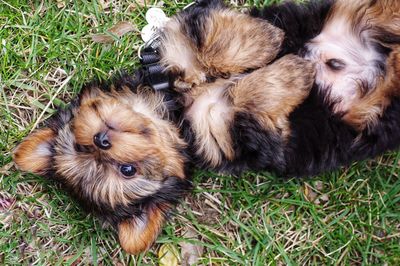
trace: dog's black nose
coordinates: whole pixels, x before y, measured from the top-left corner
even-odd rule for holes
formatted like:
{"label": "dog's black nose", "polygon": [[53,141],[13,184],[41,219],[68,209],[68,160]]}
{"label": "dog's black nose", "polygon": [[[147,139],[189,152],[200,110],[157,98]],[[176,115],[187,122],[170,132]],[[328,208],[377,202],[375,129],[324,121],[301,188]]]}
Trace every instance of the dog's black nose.
{"label": "dog's black nose", "polygon": [[109,142],[109,140],[108,136],[106,132],[100,132],[95,135],[94,136],[94,144],[101,149],[106,150],[112,147],[110,140]]}

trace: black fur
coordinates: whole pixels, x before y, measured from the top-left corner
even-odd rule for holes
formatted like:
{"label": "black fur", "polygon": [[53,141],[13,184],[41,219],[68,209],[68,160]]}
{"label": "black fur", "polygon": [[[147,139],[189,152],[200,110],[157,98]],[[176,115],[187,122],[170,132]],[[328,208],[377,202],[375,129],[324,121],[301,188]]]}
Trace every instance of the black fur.
{"label": "black fur", "polygon": [[333,4],[334,0],[313,0],[303,3],[299,3],[288,1],[281,4],[275,4],[259,9],[255,8],[251,10],[250,15],[264,19],[268,21],[285,32],[285,39],[282,45],[280,55],[281,56],[291,53],[297,54],[301,52],[307,42],[319,34],[322,30],[325,21]]}
{"label": "black fur", "polygon": [[201,47],[204,41],[203,39],[204,37],[205,27],[204,23],[209,15],[209,12],[214,9],[218,9],[226,7],[223,1],[217,0],[203,0],[201,1],[196,1],[197,4],[192,6],[187,9],[182,11],[178,14],[180,18],[180,23],[187,35],[193,40],[197,47]]}
{"label": "black fur", "polygon": [[308,98],[290,115],[289,119],[291,127],[291,135],[285,150],[285,158],[287,165],[286,169],[282,174],[289,176],[295,176],[314,175],[324,171],[328,171],[343,165],[347,164],[352,161],[352,155],[349,149],[357,136],[357,132],[350,126],[345,124],[341,119],[341,116],[332,112],[330,104],[326,102],[325,97],[318,92],[318,88],[314,86]]}
{"label": "black fur", "polygon": [[[286,168],[284,157],[284,144],[279,132],[269,132],[253,118],[252,114],[241,112],[235,114],[234,121],[230,132],[235,152],[235,160],[232,162],[226,162],[222,165],[220,170],[238,174],[244,171],[251,170],[255,171],[273,168],[280,173]],[[262,148],[264,147],[269,147],[266,149]]]}
{"label": "black fur", "polygon": [[382,116],[377,124],[372,127],[368,128],[363,131],[359,140],[354,143],[352,147],[350,152],[353,156],[354,160],[362,160],[368,158],[372,158],[387,151],[398,149],[400,144],[400,98],[394,98],[391,103]]}
{"label": "black fur", "polygon": [[[343,122],[341,114],[335,114],[332,110],[332,103],[326,101],[326,95],[321,95],[315,84],[307,99],[289,115],[290,133],[288,139],[283,139],[279,131],[268,130],[256,120],[251,112],[239,112],[235,114],[229,135],[232,139],[235,156],[233,161],[225,160],[216,170],[237,174],[247,170],[269,170],[284,176],[303,176],[314,175],[346,165],[354,161],[374,157],[389,150],[397,149],[400,144],[400,98],[395,98],[376,124],[367,128],[361,133],[356,132],[352,127]],[[164,214],[165,206],[175,206],[184,195],[192,188],[189,180],[170,176],[165,177],[162,188],[153,194],[126,206],[120,205],[112,207],[109,202],[100,202],[94,199],[83,190],[86,180],[80,180],[81,184],[69,184],[63,179],[58,177],[53,169],[48,169],[47,175],[61,182],[86,209],[116,227],[121,221],[135,217],[139,219],[150,209],[159,208]],[[254,9],[249,13],[253,16],[265,19],[285,31],[286,37],[279,56],[291,53],[302,54],[305,44],[320,32],[334,0],[324,1],[312,1],[305,4],[298,4],[291,2],[270,6],[260,10]],[[200,48],[203,42],[204,20],[212,8],[224,8],[223,2],[216,0],[202,1],[181,13],[181,22],[185,31]],[[189,144],[189,150],[176,147],[184,157],[193,156],[193,160],[199,167],[208,168],[201,158],[195,157],[194,133],[191,129],[190,121],[183,120],[183,108],[179,103],[179,94],[165,95],[165,99],[172,97],[176,106],[166,105],[170,112],[166,117],[181,127],[183,136]],[[132,75],[123,74],[109,82],[95,82],[86,86],[86,90],[96,86],[106,91],[128,87],[134,92],[144,83],[143,69],[139,69]],[[66,109],[62,109],[48,122],[48,126],[57,134],[73,117],[73,110],[80,104],[79,97]],[[399,36],[382,34],[378,39],[389,44],[399,44]],[[186,162],[186,176],[190,176],[190,163]],[[391,50],[385,46],[380,46],[385,53]]]}

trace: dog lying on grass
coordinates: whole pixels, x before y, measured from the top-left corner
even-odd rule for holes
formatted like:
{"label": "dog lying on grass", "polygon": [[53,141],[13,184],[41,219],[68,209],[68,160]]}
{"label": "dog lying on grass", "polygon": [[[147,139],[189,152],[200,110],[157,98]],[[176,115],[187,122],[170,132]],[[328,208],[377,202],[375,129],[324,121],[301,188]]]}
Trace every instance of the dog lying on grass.
{"label": "dog lying on grass", "polygon": [[[148,249],[157,237],[170,211],[190,189],[188,167],[193,161],[198,166],[236,175],[247,170],[269,170],[284,176],[302,176],[313,175],[347,165],[356,160],[371,158],[388,150],[397,148],[400,143],[400,101],[398,97],[400,72],[399,17],[391,10],[399,10],[400,4],[394,1],[390,8],[382,1],[356,1],[347,7],[344,1],[327,1],[302,4],[286,3],[245,14],[228,9],[221,1],[202,1],[171,19],[162,32],[160,49],[161,61],[170,75],[174,77],[174,89],[179,92],[174,101],[180,107],[177,111],[165,102],[163,92],[153,92],[144,84],[140,74],[133,76],[125,75],[109,84],[93,84],[86,86],[68,109],[59,111],[46,127],[37,130],[26,138],[15,150],[14,159],[19,169],[50,177],[62,183],[85,207],[116,228],[121,245],[127,252],[135,254]],[[351,43],[336,42],[336,33]]]}
{"label": "dog lying on grass", "polygon": [[[291,2],[252,11],[250,16],[225,9],[221,1],[206,1],[186,12],[182,12],[165,26],[161,51],[163,63],[167,69],[178,76],[175,85],[183,92],[185,110],[183,115],[185,135],[194,156],[200,166],[220,171],[237,173],[246,170],[273,170],[282,175],[298,176],[312,175],[376,155],[398,146],[400,136],[393,133],[399,130],[398,110],[399,106],[400,21],[398,1],[353,1],[351,5],[346,1],[318,1],[301,4]],[[282,42],[280,50],[272,49]],[[271,64],[278,52],[278,59]],[[260,40],[259,36],[269,36]],[[291,52],[301,57],[294,57]],[[205,12],[203,5],[208,7]]]}

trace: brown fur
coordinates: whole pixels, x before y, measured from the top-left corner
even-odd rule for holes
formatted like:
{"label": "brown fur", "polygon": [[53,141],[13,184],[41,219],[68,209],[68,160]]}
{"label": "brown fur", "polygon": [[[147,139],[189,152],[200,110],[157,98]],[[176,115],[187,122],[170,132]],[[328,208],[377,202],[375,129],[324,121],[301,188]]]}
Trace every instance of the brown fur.
{"label": "brown fur", "polygon": [[38,174],[42,174],[46,171],[48,166],[50,163],[51,150],[50,152],[48,148],[49,146],[48,140],[54,139],[55,135],[53,131],[49,129],[43,129],[35,132],[31,134],[29,140],[24,140],[17,149],[13,152],[13,158],[19,169],[23,171],[30,171]]}
{"label": "brown fur", "polygon": [[270,65],[259,69],[241,79],[236,86],[232,87],[229,92],[232,99],[235,112],[249,112],[263,125],[269,130],[276,131],[282,131],[283,136],[287,136],[290,129],[288,118],[289,114],[307,97],[311,89],[314,79],[315,72],[314,65],[309,61],[294,55],[287,55]]}
{"label": "brown fur", "polygon": [[[80,98],[80,106],[71,107],[71,112],[59,116],[55,122],[57,126],[37,130],[26,138],[14,151],[14,161],[21,170],[54,177],[63,183],[91,209],[100,208],[100,213],[106,212],[112,213],[122,209],[130,210],[132,204],[158,193],[170,177],[185,179],[184,165],[186,158],[181,153],[187,144],[179,137],[178,130],[165,117],[165,108],[160,95],[141,90],[136,94],[123,87],[118,91],[104,92],[94,85],[84,91]],[[127,251],[135,254],[148,248],[155,240],[165,219],[165,214],[172,206],[165,203],[158,205],[149,201],[149,206],[142,203],[144,210],[135,210],[129,219],[102,217],[106,220],[116,221],[122,246]],[[97,147],[94,143],[94,136],[99,132],[106,132],[112,145],[110,149],[104,150]],[[132,164],[136,169],[136,173],[132,177],[123,176],[119,169],[121,164]],[[120,217],[125,217],[127,211],[123,211]]]}
{"label": "brown fur", "polygon": [[362,87],[358,91],[358,97],[352,102],[350,107],[345,113],[343,119],[355,128],[360,131],[367,127],[375,125],[382,114],[390,103],[393,96],[399,96],[399,87],[396,83],[399,76],[398,67],[400,63],[398,59],[400,51],[398,47],[380,40],[378,36],[382,30],[392,34],[400,36],[400,1],[392,0],[381,0],[377,1],[365,0],[348,1],[340,0],[336,2],[330,15],[330,19],[340,16],[346,18],[352,25],[355,34],[366,33],[368,38],[373,39],[382,45],[394,49],[386,61],[386,75],[376,76],[376,87],[369,91],[363,91]]}
{"label": "brown fur", "polygon": [[178,89],[181,88],[187,89],[205,82],[206,77],[219,77],[234,74],[238,74],[250,69],[255,69],[264,66],[274,59],[278,53],[280,45],[283,41],[284,35],[282,31],[263,20],[250,17],[250,16],[226,9],[218,9],[212,11],[204,23],[204,31],[202,34],[205,42],[199,47],[189,38],[179,15],[175,17],[165,26],[161,50],[163,64],[172,72],[179,74],[180,77],[175,84]]}
{"label": "brown fur", "polygon": [[[120,223],[118,227],[118,231],[119,241],[123,249],[127,252],[133,254],[137,254],[144,250],[149,249],[151,245],[155,240],[160,231],[165,219],[160,209],[153,209],[149,208],[147,212],[148,221],[144,221],[135,219],[130,220],[126,220]],[[143,226],[147,226],[144,229]],[[170,208],[169,206],[166,208]]]}
{"label": "brown fur", "polygon": [[[186,159],[182,153],[187,144],[179,137],[178,129],[166,119],[167,113],[160,97],[141,88],[136,95],[127,88],[105,92],[94,86],[86,90],[80,97],[80,105],[72,108],[71,115],[59,116],[63,126],[40,129],[26,138],[16,149],[13,158],[21,170],[47,175],[52,171],[67,187],[89,203],[99,207],[101,212],[111,212],[123,209],[116,225],[121,245],[127,252],[135,254],[149,248],[159,233],[165,220],[165,213],[173,206],[167,203],[153,200],[163,187],[165,180],[172,176],[181,180],[185,179],[184,166]],[[198,156],[206,161],[204,165],[217,168],[228,161],[235,161],[236,157],[233,137],[247,131],[241,128],[232,136],[235,115],[245,113],[249,119],[242,126],[257,124],[242,141],[243,146],[250,143],[244,156],[255,153],[255,149],[276,148],[269,153],[261,154],[256,165],[250,162],[253,158],[240,158],[261,169],[270,163],[280,169],[285,161],[283,150],[291,132],[288,116],[309,94],[315,75],[314,63],[293,55],[288,55],[269,65],[278,53],[283,39],[282,31],[265,22],[231,10],[218,9],[210,12],[205,20],[201,46],[189,38],[187,30],[179,15],[167,23],[162,41],[162,62],[171,73],[178,74],[177,89],[191,89],[184,93],[184,118],[190,121],[195,141],[194,148]],[[387,73],[385,77],[378,77],[377,87],[364,95],[360,94],[343,119],[360,130],[376,121],[390,103],[390,98],[399,95],[397,81],[400,74],[400,54],[397,49],[387,60]],[[351,2],[339,0],[331,15],[339,14],[353,23],[354,29],[367,23],[373,33],[375,28],[383,27],[398,34],[398,17],[384,0],[370,6],[371,1],[358,1]],[[105,132],[112,146],[106,150],[96,148],[93,138],[98,132]],[[128,163],[134,165],[137,171],[133,177],[122,176],[118,166]],[[129,213],[131,206],[138,208],[137,212]],[[395,16],[395,21],[389,20],[385,16]],[[213,82],[207,83],[208,78],[217,78]],[[271,141],[271,146],[258,147]],[[393,2],[397,9],[399,4]],[[252,142],[253,135],[256,141]]]}
{"label": "brown fur", "polygon": [[[395,0],[357,0],[351,1],[337,0],[329,14],[323,29],[319,35],[309,42],[307,57],[316,63],[317,69],[316,82],[322,89],[329,90],[328,98],[335,102],[334,107],[335,112],[344,114],[344,120],[353,126],[356,130],[361,130],[376,123],[376,121],[390,103],[390,97],[397,94],[395,87],[387,85],[390,73],[386,73],[378,66],[377,62],[387,65],[390,72],[390,63],[394,58],[387,59],[385,54],[378,52],[376,48],[376,43],[388,48],[397,49],[395,44],[389,38],[400,38],[400,2]],[[327,63],[332,59],[338,59],[345,63],[343,69],[337,70],[332,70]]]}
{"label": "brown fur", "polygon": [[384,78],[381,78],[376,89],[366,95],[354,103],[347,113],[344,115],[343,119],[358,130],[362,130],[366,127],[375,125],[380,117],[391,102],[391,98],[400,96],[400,86],[399,82],[400,72],[400,48],[392,52],[387,60],[386,67],[387,65],[387,72]]}
{"label": "brown fur", "polygon": [[[374,1],[373,5],[367,8],[366,17],[370,24],[375,28],[382,29],[386,31],[396,35],[400,35],[400,1],[394,0],[380,0],[378,1]],[[387,43],[382,42],[382,45],[391,46]]]}
{"label": "brown fur", "polygon": [[213,166],[219,165],[223,161],[223,156],[229,160],[234,159],[234,153],[230,136],[229,131],[233,117],[233,107],[227,91],[229,87],[234,85],[234,80],[219,79],[212,83],[205,83],[195,87],[184,95],[186,103],[185,118],[191,122],[191,127],[194,133],[197,150],[196,153],[201,156]]}
{"label": "brown fur", "polygon": [[242,73],[249,69],[255,69],[266,65],[274,59],[279,51],[279,48],[283,40],[284,36],[282,31],[264,20],[250,17],[248,15],[235,12],[231,10],[218,10],[212,12],[205,28],[205,41],[198,54],[198,59],[207,71],[208,75],[215,77],[228,74],[235,74]]}
{"label": "brown fur", "polygon": [[196,55],[197,49],[195,45],[186,35],[177,17],[174,17],[164,26],[163,43],[161,47],[162,63],[166,68],[169,71],[180,75],[182,79],[176,81],[177,88],[189,88],[193,85],[197,85],[203,83],[206,79],[206,75],[203,68]]}
{"label": "brown fur", "polygon": [[187,104],[185,116],[190,122],[195,138],[196,154],[200,156],[213,167],[221,164],[223,158],[232,161],[235,157],[230,131],[235,113],[240,112],[250,113],[268,130],[279,133],[284,137],[288,136],[290,131],[288,116],[308,95],[311,89],[314,78],[315,71],[312,63],[295,55],[288,55],[270,65],[259,69],[249,74],[232,77],[231,79],[218,79],[212,83],[206,83],[195,87],[185,95]]}
{"label": "brown fur", "polygon": [[[366,30],[374,31],[380,29],[382,29],[393,34],[400,35],[400,2],[396,0],[354,0],[350,1],[344,0],[337,0],[328,18],[328,21],[338,15],[346,18],[346,19],[353,27],[354,31],[358,32]],[[381,43],[384,45],[389,45],[386,43]]]}

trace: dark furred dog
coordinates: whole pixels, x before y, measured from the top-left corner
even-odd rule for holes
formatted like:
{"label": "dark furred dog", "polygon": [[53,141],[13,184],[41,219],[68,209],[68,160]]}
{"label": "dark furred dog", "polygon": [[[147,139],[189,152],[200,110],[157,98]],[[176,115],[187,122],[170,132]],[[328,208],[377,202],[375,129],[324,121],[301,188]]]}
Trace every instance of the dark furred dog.
{"label": "dark furred dog", "polygon": [[[179,14],[167,23],[161,37],[160,55],[168,73],[175,77],[175,89],[180,93],[174,101],[181,107],[174,113],[164,101],[162,94],[149,92],[141,83],[141,78],[125,76],[111,86],[88,86],[68,110],[60,111],[47,127],[33,133],[16,148],[14,159],[20,169],[56,178],[63,183],[85,206],[117,228],[122,247],[129,252],[137,253],[148,248],[157,236],[168,212],[189,188],[185,168],[188,162],[187,151],[197,166],[235,174],[248,170],[269,170],[285,176],[301,176],[312,175],[347,165],[354,161],[373,157],[388,150],[397,148],[400,143],[400,101],[398,97],[400,68],[399,27],[398,14],[390,11],[399,9],[400,4],[393,1],[390,9],[384,4],[390,1],[355,1],[346,8],[343,1],[326,1],[296,4],[290,2],[245,14],[228,9],[221,1],[203,1]],[[331,27],[341,29],[341,36],[351,40],[350,44],[335,41],[330,32]]]}

